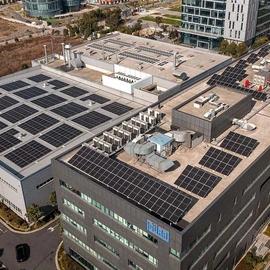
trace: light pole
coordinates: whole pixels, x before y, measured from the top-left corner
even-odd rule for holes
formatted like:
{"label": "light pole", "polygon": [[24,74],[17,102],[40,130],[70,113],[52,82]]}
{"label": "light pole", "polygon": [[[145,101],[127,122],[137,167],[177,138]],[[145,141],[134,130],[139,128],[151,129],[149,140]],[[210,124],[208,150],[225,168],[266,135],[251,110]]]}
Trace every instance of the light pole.
{"label": "light pole", "polygon": [[50,38],[51,46],[52,58],[55,59],[54,55],[54,51],[53,40],[51,39]]}

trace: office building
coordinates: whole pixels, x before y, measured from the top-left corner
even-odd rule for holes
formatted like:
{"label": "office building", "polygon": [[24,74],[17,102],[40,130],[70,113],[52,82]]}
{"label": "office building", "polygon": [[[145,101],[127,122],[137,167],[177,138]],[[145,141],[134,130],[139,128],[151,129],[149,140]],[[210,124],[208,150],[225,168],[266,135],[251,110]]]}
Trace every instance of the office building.
{"label": "office building", "polygon": [[208,49],[218,49],[222,40],[225,39],[231,42],[233,41],[237,43],[244,42],[248,45],[254,42],[255,38],[263,35],[267,35],[269,31],[270,18],[268,14],[269,8],[269,4],[266,0],[261,2],[252,0],[248,1],[197,1],[183,0],[182,4],[182,18],[181,41],[192,46],[205,48]]}
{"label": "office building", "polygon": [[[186,84],[189,80],[179,80],[179,76],[189,65],[189,60],[178,66],[174,64],[177,57],[167,57],[167,60],[153,57],[154,52],[162,57],[166,51],[159,48],[159,42],[151,41],[146,49],[140,46],[141,39],[134,37],[131,44],[122,34],[108,37],[101,41],[90,43],[91,64],[109,70],[109,64],[116,61],[115,72],[107,76],[111,86],[115,80],[121,80],[121,87],[136,69],[138,73],[141,65],[145,74],[136,76],[149,80],[150,74],[154,74],[152,84],[131,90],[127,87],[123,87],[122,92],[153,101],[150,106],[146,104],[146,108],[91,138],[82,145],[52,160],[52,164],[61,218],[65,251],[85,267],[91,269],[233,269],[249,247],[264,224],[270,219],[270,167],[269,163],[270,151],[268,134],[270,106],[267,102],[269,90],[268,84],[261,88],[256,71],[261,69],[268,70],[261,62],[262,58],[268,59],[270,53],[268,45],[210,76],[206,79],[193,80],[191,85]],[[155,59],[178,70],[170,75],[167,68],[162,74]],[[112,46],[121,42],[121,48],[115,56]],[[178,47],[181,56],[185,48]],[[159,89],[153,88],[153,81]],[[114,114],[119,110],[111,108]],[[169,84],[179,81],[178,85]],[[101,52],[106,50],[106,57]],[[171,47],[172,53],[176,47]],[[173,98],[169,98],[174,93]]]}

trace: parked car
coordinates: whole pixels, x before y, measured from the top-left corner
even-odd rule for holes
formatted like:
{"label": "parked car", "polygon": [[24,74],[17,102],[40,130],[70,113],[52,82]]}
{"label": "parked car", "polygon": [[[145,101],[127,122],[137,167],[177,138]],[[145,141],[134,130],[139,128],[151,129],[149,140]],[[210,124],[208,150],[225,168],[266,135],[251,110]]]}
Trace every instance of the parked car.
{"label": "parked car", "polygon": [[27,245],[25,244],[20,244],[15,247],[16,254],[16,258],[18,262],[22,262],[26,260],[27,258]]}

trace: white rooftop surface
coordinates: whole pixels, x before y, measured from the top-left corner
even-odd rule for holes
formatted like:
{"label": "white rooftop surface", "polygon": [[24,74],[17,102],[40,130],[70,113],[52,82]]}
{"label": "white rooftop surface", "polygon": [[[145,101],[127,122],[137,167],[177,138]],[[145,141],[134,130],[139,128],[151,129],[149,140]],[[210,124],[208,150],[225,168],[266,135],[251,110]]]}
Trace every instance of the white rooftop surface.
{"label": "white rooftop surface", "polygon": [[[170,44],[158,41],[120,33],[115,33],[117,34],[110,35],[104,38],[95,40],[90,42],[85,45],[76,47],[76,51],[83,53],[84,56],[95,59],[101,60],[110,63],[116,64],[118,58],[118,65],[123,66],[151,74],[151,75],[175,82],[179,83],[179,79],[172,75],[175,70],[174,67],[173,53],[178,52],[176,64],[181,64],[175,69],[178,71],[185,72],[189,78],[195,77],[197,75],[204,72],[217,65],[229,59],[229,57],[209,52],[205,50],[184,47],[182,46]],[[143,57],[148,57],[154,59],[156,63],[148,63],[140,59],[136,59],[120,55],[123,53],[131,53]],[[151,50],[157,50],[171,54],[168,56],[151,51],[142,50],[139,46],[143,46]],[[130,46],[121,45],[121,42],[129,43]],[[112,50],[115,49],[118,53],[118,57]],[[105,51],[108,46],[110,51]]]}
{"label": "white rooftop surface", "polygon": [[[1,166],[8,171],[12,171],[21,175],[21,178],[26,177],[51,164],[51,159],[73,147],[81,144],[96,134],[100,133],[104,129],[108,129],[113,123],[117,123],[138,110],[143,109],[144,105],[135,102],[102,90],[98,89],[99,85],[97,83],[97,88],[60,75],[59,74],[35,67],[22,73],[16,73],[11,76],[3,77],[0,81],[0,106],[1,100],[5,95],[19,102],[11,106],[2,110],[0,116],[0,121],[8,126],[0,129],[0,135],[12,128],[19,132],[14,137],[18,138],[18,135],[22,134],[21,138],[21,142],[9,148],[2,152],[0,158]],[[4,156],[12,151],[33,140],[34,140],[50,149],[51,152],[22,168],[12,162]],[[62,145],[63,146],[56,147],[38,137],[56,128],[64,123],[77,129],[83,133]],[[59,121],[59,122],[43,130],[39,133],[34,135],[18,126],[43,113],[50,116]],[[108,121],[89,129],[71,120],[85,114],[91,111],[95,111],[112,118],[112,120]],[[39,111],[17,122],[12,123],[5,119],[1,115],[23,104],[27,105]],[[67,118],[51,111],[51,110],[71,102],[78,104],[88,109],[84,111]],[[31,101],[48,95],[53,94],[65,99],[66,101],[47,108],[44,108],[33,103]],[[121,115],[117,115],[101,108],[102,107],[113,102],[116,102],[134,108],[132,110]],[[33,86],[48,92],[29,99],[25,99],[15,94],[15,93]],[[94,94],[107,98],[109,100],[103,104],[96,103],[89,106],[89,100],[83,101],[79,99]],[[5,91],[1,86],[20,80],[30,85],[13,91]],[[61,91],[69,88],[75,86],[88,92],[75,98],[61,92]],[[52,89],[54,86],[48,83],[44,88],[44,82],[49,82],[56,79],[69,85],[56,90]],[[52,78],[41,82],[35,82],[26,78],[41,74],[51,77]],[[0,144],[4,144],[3,140]]]}

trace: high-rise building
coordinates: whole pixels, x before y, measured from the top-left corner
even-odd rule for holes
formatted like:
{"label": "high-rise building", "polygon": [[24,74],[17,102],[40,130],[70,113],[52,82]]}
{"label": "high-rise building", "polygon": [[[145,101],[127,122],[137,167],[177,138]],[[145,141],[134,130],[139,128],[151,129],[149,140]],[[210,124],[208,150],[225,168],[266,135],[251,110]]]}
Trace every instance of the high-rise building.
{"label": "high-rise building", "polygon": [[219,47],[220,43],[223,38],[231,42],[233,41],[238,43],[245,42],[249,45],[252,43],[257,36],[265,35],[269,32],[270,24],[270,18],[268,13],[269,9],[269,1],[241,0],[243,1],[228,1],[224,0],[218,1],[208,1],[182,0],[182,18],[181,39],[182,43],[188,44],[192,46],[210,49],[215,49]]}
{"label": "high-rise building", "polygon": [[[269,72],[261,63],[260,57],[268,58],[269,52],[268,45],[223,69],[206,80],[198,83],[207,71],[200,74],[185,87],[186,91],[181,91],[189,80],[180,79],[184,71],[192,70],[213,64],[215,60],[205,56],[202,50],[200,59],[197,50],[178,47],[180,57],[170,55],[177,47],[153,41],[142,44],[140,38],[132,37],[132,42],[121,34],[88,44],[91,49],[89,65],[97,65],[99,71],[103,68],[109,70],[114,62],[113,72],[102,77],[102,83],[116,88],[126,99],[131,94],[133,98],[156,102],[114,125],[102,130],[83,144],[53,159],[52,164],[61,219],[65,251],[88,269],[120,269],[219,270],[232,269],[242,257],[270,216],[270,142],[266,134],[270,132],[269,118],[268,89]],[[121,114],[123,107],[108,104],[98,109],[100,113]],[[94,119],[80,123],[87,127]],[[247,88],[250,81],[255,85],[252,89]],[[105,51],[111,56],[101,59]],[[166,66],[177,70],[162,69]],[[167,99],[174,93],[175,97]]]}

